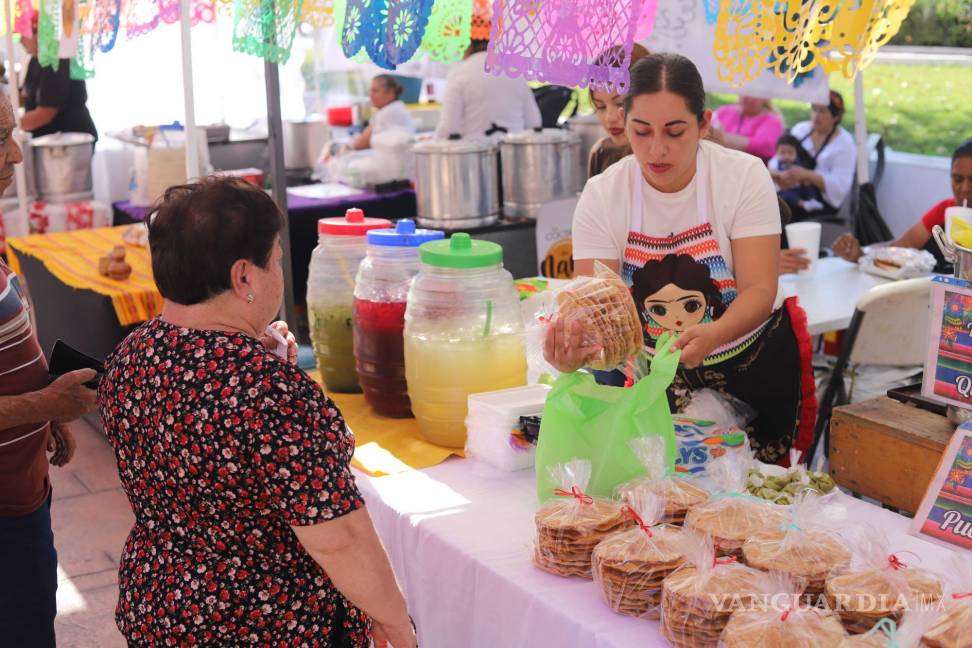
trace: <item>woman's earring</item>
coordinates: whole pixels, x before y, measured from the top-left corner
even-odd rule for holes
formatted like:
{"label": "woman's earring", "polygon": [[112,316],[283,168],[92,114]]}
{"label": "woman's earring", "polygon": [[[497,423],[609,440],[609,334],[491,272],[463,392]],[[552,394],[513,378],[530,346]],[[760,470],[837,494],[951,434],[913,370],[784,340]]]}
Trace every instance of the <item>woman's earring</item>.
{"label": "woman's earring", "polygon": [[252,304],[254,301],[254,295],[251,293],[250,292],[247,296],[247,302],[248,304]]}

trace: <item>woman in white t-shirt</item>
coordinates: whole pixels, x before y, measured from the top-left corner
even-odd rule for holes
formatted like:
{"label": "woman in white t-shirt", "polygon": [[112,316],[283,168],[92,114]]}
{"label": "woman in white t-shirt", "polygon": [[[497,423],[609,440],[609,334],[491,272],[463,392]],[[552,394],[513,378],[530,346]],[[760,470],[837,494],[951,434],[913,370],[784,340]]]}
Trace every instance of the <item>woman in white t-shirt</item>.
{"label": "woman in white t-shirt", "polygon": [[[803,310],[793,301],[783,304],[776,290],[781,226],[778,203],[771,178],[759,158],[702,140],[710,130],[711,112],[705,109],[705,91],[698,71],[692,62],[677,54],[651,54],[631,68],[629,91],[625,99],[625,131],[634,153],[587,182],[576,209],[573,226],[575,273],[591,276],[598,261],[619,272],[631,288],[643,326],[646,348],[652,353],[656,340],[665,332],[677,333],[682,364],[668,393],[674,411],[683,409],[694,391],[709,387],[749,404],[758,414],[748,430],[752,446],[761,460],[775,462],[784,458],[792,444],[798,418],[804,420],[796,447],[805,448],[811,440],[814,409],[812,383],[802,383],[801,349],[809,359],[810,349]],[[578,370],[593,350],[583,347],[581,325],[568,326],[560,319],[549,329],[544,350],[548,360],[561,371]]]}
{"label": "woman in white t-shirt", "polygon": [[393,129],[401,129],[411,134],[415,134],[415,127],[414,122],[406,106],[400,99],[404,89],[400,82],[391,75],[381,74],[373,77],[369,93],[372,104],[376,109],[367,127],[346,146],[350,150],[370,149],[372,137],[386,131]]}

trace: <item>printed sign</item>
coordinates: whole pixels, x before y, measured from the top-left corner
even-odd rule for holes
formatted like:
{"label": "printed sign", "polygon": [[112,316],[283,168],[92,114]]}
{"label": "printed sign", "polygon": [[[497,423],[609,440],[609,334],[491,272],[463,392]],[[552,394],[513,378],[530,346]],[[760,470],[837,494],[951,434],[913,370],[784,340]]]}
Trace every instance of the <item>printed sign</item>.
{"label": "printed sign", "polygon": [[944,454],[912,523],[911,533],[940,544],[972,550],[972,424],[963,424],[955,433]]}
{"label": "printed sign", "polygon": [[938,276],[933,279],[932,288],[929,342],[926,354],[922,393],[925,397],[959,407],[972,408],[972,286],[960,279]]}
{"label": "printed sign", "polygon": [[536,233],[537,255],[540,276],[557,279],[573,279],[572,218],[577,202],[576,196],[551,202],[542,206],[537,216]]}

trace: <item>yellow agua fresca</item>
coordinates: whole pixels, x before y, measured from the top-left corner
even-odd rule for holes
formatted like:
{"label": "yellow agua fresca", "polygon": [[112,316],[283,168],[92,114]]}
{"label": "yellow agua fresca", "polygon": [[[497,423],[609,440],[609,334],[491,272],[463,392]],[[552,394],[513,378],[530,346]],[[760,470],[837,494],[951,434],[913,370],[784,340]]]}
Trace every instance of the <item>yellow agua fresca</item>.
{"label": "yellow agua fresca", "polygon": [[450,340],[444,337],[405,337],[406,378],[413,411],[422,435],[430,442],[449,447],[464,447],[466,438],[467,398],[471,394],[523,386],[527,381],[527,364],[523,335],[510,333],[494,335],[475,339]]}

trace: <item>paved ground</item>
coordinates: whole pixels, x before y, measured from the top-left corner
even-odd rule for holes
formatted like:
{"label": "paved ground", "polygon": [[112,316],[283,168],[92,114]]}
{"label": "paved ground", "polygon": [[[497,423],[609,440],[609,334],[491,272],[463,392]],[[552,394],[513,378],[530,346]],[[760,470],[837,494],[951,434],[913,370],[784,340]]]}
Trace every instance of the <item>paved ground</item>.
{"label": "paved ground", "polygon": [[53,490],[52,512],[55,544],[58,552],[59,566],[57,641],[59,648],[105,648],[124,647],[126,643],[114,624],[114,609],[117,599],[117,569],[120,552],[133,522],[131,510],[118,478],[113,452],[102,435],[83,422],[73,424],[79,447],[71,463],[63,468],[51,467]]}

